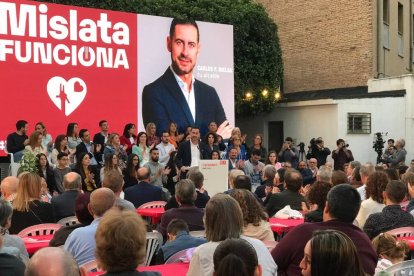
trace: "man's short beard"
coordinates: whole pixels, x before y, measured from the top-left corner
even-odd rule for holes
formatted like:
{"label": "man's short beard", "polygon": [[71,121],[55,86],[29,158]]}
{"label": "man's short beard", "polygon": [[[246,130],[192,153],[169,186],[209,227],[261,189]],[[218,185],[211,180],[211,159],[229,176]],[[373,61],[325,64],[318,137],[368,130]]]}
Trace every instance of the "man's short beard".
{"label": "man's short beard", "polygon": [[171,65],[175,73],[179,76],[183,75],[190,74],[193,72],[194,66],[189,70],[191,71],[182,71],[177,64],[172,58],[171,56],[172,62],[172,64]]}

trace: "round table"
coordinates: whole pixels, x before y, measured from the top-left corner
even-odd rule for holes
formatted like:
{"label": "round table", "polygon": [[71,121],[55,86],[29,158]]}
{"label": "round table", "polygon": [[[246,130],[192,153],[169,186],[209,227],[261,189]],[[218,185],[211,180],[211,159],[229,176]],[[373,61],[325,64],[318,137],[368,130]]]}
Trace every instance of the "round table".
{"label": "round table", "polygon": [[165,211],[166,210],[162,207],[163,208],[140,208],[136,209],[137,213],[141,215],[141,216],[150,217],[151,217],[152,223],[154,225],[158,223]]}
{"label": "round table", "polygon": [[289,231],[296,226],[301,224],[305,222],[303,218],[299,219],[284,219],[274,218],[270,218],[269,221],[272,231],[278,234],[278,236],[281,236]]}
{"label": "round table", "polygon": [[22,238],[24,242],[26,248],[29,254],[30,255],[34,254],[37,251],[42,248],[50,246],[49,245],[50,240],[53,238],[53,235],[41,235],[39,236],[30,236]]}

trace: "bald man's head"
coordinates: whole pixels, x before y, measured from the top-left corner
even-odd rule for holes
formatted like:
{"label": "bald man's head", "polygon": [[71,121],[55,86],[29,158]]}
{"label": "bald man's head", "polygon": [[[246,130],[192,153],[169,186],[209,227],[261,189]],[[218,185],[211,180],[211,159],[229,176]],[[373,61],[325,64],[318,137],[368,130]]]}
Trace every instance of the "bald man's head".
{"label": "bald man's head", "polygon": [[99,188],[92,192],[90,198],[89,209],[93,216],[96,217],[100,217],[108,210],[113,207],[116,198],[114,193],[111,189],[107,188]]}
{"label": "bald man's head", "polygon": [[9,176],[5,178],[2,180],[0,188],[1,189],[1,193],[6,200],[7,200],[7,198],[16,193],[18,185],[18,178],[13,176]]}
{"label": "bald man's head", "polygon": [[137,173],[137,177],[139,181],[149,181],[150,176],[150,172],[148,168],[144,167],[142,167],[138,169]]}
{"label": "bald man's head", "polygon": [[58,247],[47,247],[37,251],[30,260],[27,265],[25,273],[25,276],[54,276],[58,275],[73,276],[81,276],[78,266],[73,256],[63,249]]}
{"label": "bald man's head", "polygon": [[63,179],[63,185],[66,191],[67,190],[80,190],[82,187],[81,177],[78,173],[74,172],[70,172],[66,174]]}

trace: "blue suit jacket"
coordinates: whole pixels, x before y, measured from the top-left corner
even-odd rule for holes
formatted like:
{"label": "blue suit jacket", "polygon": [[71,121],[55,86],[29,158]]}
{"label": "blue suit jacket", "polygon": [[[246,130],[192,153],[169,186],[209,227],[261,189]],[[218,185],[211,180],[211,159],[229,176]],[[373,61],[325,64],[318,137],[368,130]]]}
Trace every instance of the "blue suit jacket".
{"label": "blue suit jacket", "polygon": [[180,88],[170,68],[169,67],[162,76],[152,83],[144,87],[142,97],[142,113],[144,126],[151,122],[155,123],[157,127],[157,133],[160,137],[162,131],[167,130],[169,122],[173,122],[177,123],[179,133],[185,133],[187,127],[194,125],[199,126],[202,137],[206,134],[210,122],[214,121],[219,125],[226,120],[226,116],[220,100],[214,88],[200,81],[195,80],[194,85],[196,111],[195,122],[186,100],[182,93]]}
{"label": "blue suit jacket", "polygon": [[149,183],[142,181],[135,185],[126,189],[125,188],[124,194],[125,193],[124,199],[129,201],[134,204],[135,207],[137,208],[141,205],[148,202],[155,201],[161,201],[162,199],[162,189],[159,187]]}

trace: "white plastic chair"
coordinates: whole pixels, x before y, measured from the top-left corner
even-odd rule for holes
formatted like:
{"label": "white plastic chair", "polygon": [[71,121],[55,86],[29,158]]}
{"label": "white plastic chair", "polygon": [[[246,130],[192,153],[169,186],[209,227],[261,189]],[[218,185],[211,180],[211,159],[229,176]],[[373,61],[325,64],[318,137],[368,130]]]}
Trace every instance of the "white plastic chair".
{"label": "white plastic chair", "polygon": [[188,263],[190,260],[187,259],[187,254],[186,254],[189,249],[192,249],[190,248],[182,250],[178,252],[177,252],[168,258],[165,262],[165,264],[180,263]]}
{"label": "white plastic chair", "polygon": [[401,227],[399,228],[393,229],[386,232],[386,233],[397,236],[398,237],[409,237],[414,236],[414,227]]}
{"label": "white plastic chair", "polygon": [[162,235],[158,232],[147,232],[146,235],[146,241],[147,239],[146,248],[146,258],[144,264],[144,266],[149,266],[151,261],[153,257],[161,246],[162,244],[163,239]]}
{"label": "white plastic chair", "polygon": [[10,156],[10,163],[8,173],[9,176],[13,176],[17,177],[19,168],[20,168],[20,163],[14,161],[14,157],[13,153],[9,153],[6,148],[5,150],[4,148],[4,152]]}
{"label": "white plastic chair", "polygon": [[56,223],[59,224],[63,226],[68,226],[72,225],[79,224],[79,222],[76,216],[69,216],[71,217],[66,217],[61,219]]}
{"label": "white plastic chair", "polygon": [[139,208],[161,208],[165,206],[167,202],[163,201],[150,201],[152,202],[148,202],[143,204],[138,207]]}
{"label": "white plastic chair", "polygon": [[205,238],[206,236],[205,230],[201,230],[197,231],[190,231],[189,233],[191,236],[196,237]]}
{"label": "white plastic chair", "polygon": [[44,223],[46,224],[40,224],[28,227],[24,229],[18,233],[18,236],[22,238],[30,236],[34,236],[51,235],[62,227],[62,225],[58,224],[48,223]]}
{"label": "white plastic chair", "polygon": [[404,261],[400,263],[393,265],[382,271],[383,272],[385,273],[381,274],[381,272],[375,275],[391,275],[398,276],[403,275],[405,276],[414,275],[414,260],[407,260],[409,261]]}

